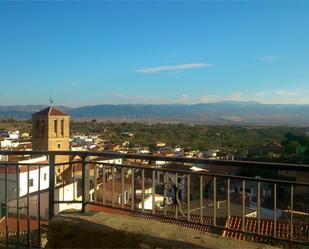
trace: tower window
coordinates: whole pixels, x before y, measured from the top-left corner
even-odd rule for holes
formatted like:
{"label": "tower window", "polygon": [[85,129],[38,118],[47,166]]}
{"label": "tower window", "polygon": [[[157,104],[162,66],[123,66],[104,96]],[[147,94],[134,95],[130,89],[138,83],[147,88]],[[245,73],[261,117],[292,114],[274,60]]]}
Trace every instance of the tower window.
{"label": "tower window", "polygon": [[44,135],[45,129],[45,124],[44,120],[41,120],[41,124],[40,131],[41,129],[41,134]]}
{"label": "tower window", "polygon": [[36,123],[36,130],[37,128],[36,133],[38,136],[40,133],[40,120],[37,120]]}
{"label": "tower window", "polygon": [[58,124],[58,120],[54,120],[54,131],[57,136]]}
{"label": "tower window", "polygon": [[64,121],[62,118],[61,123],[61,135],[64,136]]}
{"label": "tower window", "polygon": [[60,149],[61,145],[59,143],[58,145],[58,149]]}

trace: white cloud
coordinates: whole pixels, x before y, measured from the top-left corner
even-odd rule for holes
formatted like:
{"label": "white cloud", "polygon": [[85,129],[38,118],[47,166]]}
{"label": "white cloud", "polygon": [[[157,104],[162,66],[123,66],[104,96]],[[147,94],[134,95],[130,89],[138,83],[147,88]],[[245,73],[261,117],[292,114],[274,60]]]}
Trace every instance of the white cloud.
{"label": "white cloud", "polygon": [[170,103],[174,103],[169,100],[169,99],[159,96],[144,96],[128,95],[121,93],[108,93],[103,95],[105,95],[105,102],[111,104],[155,104]]}
{"label": "white cloud", "polygon": [[158,104],[170,104],[179,103],[186,104],[207,103],[211,103],[225,101],[256,101],[261,103],[270,104],[309,104],[308,95],[309,97],[309,91],[305,90],[301,90],[297,89],[293,91],[289,89],[283,89],[279,90],[242,91],[238,91],[228,92],[220,94],[215,94],[195,95],[190,95],[190,93],[184,93],[177,96],[172,97],[152,96],[137,96],[127,95],[120,93],[110,93],[105,95],[105,101],[112,103],[123,103],[121,104],[129,103]]}
{"label": "white cloud", "polygon": [[143,68],[137,69],[134,71],[137,73],[151,74],[164,72],[169,71],[179,71],[193,69],[198,68],[202,68],[211,67],[212,65],[213,64],[199,63],[191,63],[189,64],[185,64],[169,65],[154,67]]}
{"label": "white cloud", "polygon": [[235,100],[241,100],[242,96],[243,98],[243,93],[241,92],[235,92],[230,95],[230,99]]}
{"label": "white cloud", "polygon": [[182,94],[181,96],[181,100],[186,101],[188,101],[192,98],[190,96],[186,94]]}
{"label": "white cloud", "polygon": [[208,96],[202,96],[201,98],[201,102],[210,102],[211,100],[212,99]]}
{"label": "white cloud", "polygon": [[196,99],[195,102],[198,103],[208,103],[226,101],[230,100],[233,101],[246,101],[248,100],[248,96],[242,92],[234,92],[230,93],[222,95],[208,95],[202,96]]}
{"label": "white cloud", "polygon": [[281,56],[273,55],[269,55],[267,56],[263,56],[255,58],[260,61],[270,62],[275,61],[281,60],[284,58]]}
{"label": "white cloud", "polygon": [[275,94],[281,96],[296,96],[299,94],[295,91],[290,91],[282,90],[278,90],[280,91],[276,91]]}

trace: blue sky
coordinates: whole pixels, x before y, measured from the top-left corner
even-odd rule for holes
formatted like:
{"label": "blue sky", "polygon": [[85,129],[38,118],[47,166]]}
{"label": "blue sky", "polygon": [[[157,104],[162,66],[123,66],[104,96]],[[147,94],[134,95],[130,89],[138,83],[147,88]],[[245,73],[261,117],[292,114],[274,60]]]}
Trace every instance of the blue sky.
{"label": "blue sky", "polygon": [[17,2],[1,1],[0,9],[0,105],[27,104],[48,104],[51,95],[57,105],[79,106],[111,103],[115,104],[134,103],[184,103],[213,102],[225,100],[253,100],[265,103],[282,103],[309,104],[309,2],[254,2],[152,1],[86,1],[41,1]]}

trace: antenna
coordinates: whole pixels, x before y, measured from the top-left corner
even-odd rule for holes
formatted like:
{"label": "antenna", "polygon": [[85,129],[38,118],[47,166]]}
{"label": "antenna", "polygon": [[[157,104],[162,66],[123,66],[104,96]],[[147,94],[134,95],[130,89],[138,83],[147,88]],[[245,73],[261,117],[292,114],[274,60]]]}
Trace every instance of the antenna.
{"label": "antenna", "polygon": [[49,89],[49,96],[50,94],[49,98],[50,106],[52,107],[54,103],[54,99],[53,101],[52,96],[51,89]]}

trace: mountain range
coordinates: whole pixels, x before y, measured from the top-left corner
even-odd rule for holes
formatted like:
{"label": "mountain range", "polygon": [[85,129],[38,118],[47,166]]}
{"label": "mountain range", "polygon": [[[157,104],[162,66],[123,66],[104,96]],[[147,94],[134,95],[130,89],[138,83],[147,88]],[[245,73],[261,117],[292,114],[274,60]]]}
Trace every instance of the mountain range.
{"label": "mountain range", "polygon": [[[112,105],[108,104],[91,106],[84,106],[75,108],[63,106],[56,107],[70,114],[73,119],[80,120],[96,119],[100,120],[121,121],[131,122],[136,121],[171,122],[188,122],[199,123],[222,124],[241,124],[264,125],[278,125],[301,126],[309,126],[309,105],[279,104],[264,104],[253,101],[226,101],[214,103],[204,103],[188,105],[184,104],[162,104],[158,105],[140,104],[134,104]],[[31,114],[47,107],[43,105],[27,105],[25,106],[19,105],[17,106],[0,106],[0,119],[6,119],[10,118],[19,119],[27,119],[31,118]]]}

